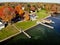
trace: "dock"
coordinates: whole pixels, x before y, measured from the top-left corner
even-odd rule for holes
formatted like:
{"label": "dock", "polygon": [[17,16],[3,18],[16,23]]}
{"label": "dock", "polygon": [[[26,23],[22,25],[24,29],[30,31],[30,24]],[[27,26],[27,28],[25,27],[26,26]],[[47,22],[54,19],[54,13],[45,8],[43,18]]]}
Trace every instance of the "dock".
{"label": "dock", "polygon": [[21,31],[29,38],[31,38],[31,36],[24,31]]}
{"label": "dock", "polygon": [[47,24],[53,23],[55,23],[51,20],[45,19],[41,21],[44,23],[49,23]]}
{"label": "dock", "polygon": [[39,24],[43,25],[52,29],[54,29],[54,27],[48,25],[41,22],[38,22],[37,20],[37,24]]}
{"label": "dock", "polygon": [[21,28],[20,30],[14,25],[13,25],[15,29],[17,29],[21,34],[21,32],[27,36],[29,38],[30,38],[32,37],[23,30]]}

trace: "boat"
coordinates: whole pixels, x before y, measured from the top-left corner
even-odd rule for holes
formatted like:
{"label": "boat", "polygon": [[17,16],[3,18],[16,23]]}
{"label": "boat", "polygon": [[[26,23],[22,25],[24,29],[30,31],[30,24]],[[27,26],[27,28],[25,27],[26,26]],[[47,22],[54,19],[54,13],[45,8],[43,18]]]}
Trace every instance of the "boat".
{"label": "boat", "polygon": [[50,24],[51,23],[55,23],[53,21],[48,19],[44,19],[43,21],[42,19],[42,23],[46,23]]}

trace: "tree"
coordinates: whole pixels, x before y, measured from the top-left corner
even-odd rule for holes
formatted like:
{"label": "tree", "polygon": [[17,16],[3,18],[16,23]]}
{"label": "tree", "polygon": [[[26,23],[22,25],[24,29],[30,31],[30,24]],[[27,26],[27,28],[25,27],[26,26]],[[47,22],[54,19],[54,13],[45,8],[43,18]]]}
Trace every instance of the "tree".
{"label": "tree", "polygon": [[3,13],[0,13],[1,14],[3,15],[1,16],[0,17],[1,18],[3,22],[11,22],[11,21],[15,16],[15,12],[13,8],[8,6],[4,7],[6,6],[2,6],[2,7],[0,11],[1,12]]}
{"label": "tree", "polygon": [[30,8],[31,11],[35,11],[36,9],[35,5],[31,5]]}
{"label": "tree", "polygon": [[22,10],[22,6],[21,5],[17,5],[15,8],[16,13],[19,14],[20,17],[23,18],[24,10]]}
{"label": "tree", "polygon": [[26,11],[30,12],[30,4],[24,4],[25,10]]}
{"label": "tree", "polygon": [[55,4],[54,3],[51,7],[51,12],[53,13],[57,12],[57,5]]}
{"label": "tree", "polygon": [[45,8],[47,12],[51,10],[51,4],[45,4]]}
{"label": "tree", "polygon": [[28,21],[30,19],[29,14],[30,13],[26,11],[24,15],[24,21]]}

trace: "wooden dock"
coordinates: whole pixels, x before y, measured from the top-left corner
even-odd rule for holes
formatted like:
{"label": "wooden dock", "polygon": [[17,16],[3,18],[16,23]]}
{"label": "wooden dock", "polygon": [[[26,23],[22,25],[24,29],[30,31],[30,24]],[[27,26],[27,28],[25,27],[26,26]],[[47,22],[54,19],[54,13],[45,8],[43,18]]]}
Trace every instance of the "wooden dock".
{"label": "wooden dock", "polygon": [[29,38],[30,38],[32,37],[23,30],[21,28],[20,30],[14,25],[13,25],[15,29],[17,29],[21,34],[21,32],[27,36]]}
{"label": "wooden dock", "polygon": [[54,27],[48,25],[41,22],[37,22],[37,24],[40,24],[50,28],[53,29]]}

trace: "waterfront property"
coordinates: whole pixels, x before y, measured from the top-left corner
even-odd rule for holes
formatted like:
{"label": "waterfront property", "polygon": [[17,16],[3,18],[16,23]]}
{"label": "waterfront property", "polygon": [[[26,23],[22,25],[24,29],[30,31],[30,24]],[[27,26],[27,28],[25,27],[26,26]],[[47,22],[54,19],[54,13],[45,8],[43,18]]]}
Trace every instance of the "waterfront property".
{"label": "waterfront property", "polygon": [[[58,15],[57,17],[47,17],[47,19],[49,19],[55,22],[55,23],[50,23],[50,24],[47,24],[45,23],[44,24],[40,22],[40,23],[28,29],[25,32],[31,36],[31,38],[28,38],[26,35],[25,36],[23,32],[1,43],[1,44],[6,44],[6,45],[13,45],[14,43],[15,45],[19,45],[19,44],[28,44],[29,43],[30,44],[30,43],[39,44],[39,43],[49,43],[50,44],[50,43],[53,43],[53,44],[59,44],[60,41],[60,27],[59,26],[60,26],[60,22],[59,21],[60,21],[60,18],[59,17],[60,15]],[[51,28],[51,27],[54,27],[54,28]],[[29,25],[28,23],[27,25]],[[35,23],[36,24],[36,22]],[[31,22],[30,22],[31,23]],[[23,24],[24,24],[24,23]],[[26,23],[25,23],[26,24]],[[27,26],[28,27],[28,26]],[[23,27],[22,28],[23,28]]]}
{"label": "waterfront property", "polygon": [[[11,36],[12,35],[17,34],[15,33],[19,33],[19,31],[15,29],[12,25],[10,25],[0,31],[0,40],[2,40],[6,38]],[[22,28],[20,29],[25,30],[35,25],[37,20],[35,21],[30,21],[18,22],[14,24],[18,29]],[[44,10],[39,11],[41,12],[36,13],[38,17],[38,21],[40,19],[42,19],[47,16],[49,15],[45,13],[47,12]],[[13,27],[13,28],[12,29],[12,27]],[[2,36],[3,35],[5,36]]]}
{"label": "waterfront property", "polygon": [[[60,40],[60,33],[59,33],[60,31],[59,30],[60,30],[59,25],[60,24],[59,21],[60,21],[59,16],[56,17],[47,17],[47,19],[49,19],[55,22],[55,23],[50,23],[50,24],[47,24],[45,25],[40,23],[33,27],[30,28],[29,29],[27,29],[28,28],[28,26],[25,27],[25,26],[22,27],[22,24],[21,23],[23,23],[25,25],[27,22],[21,22],[16,25],[16,24],[15,25],[18,27],[18,29],[20,29],[20,25],[21,25],[22,29],[24,28],[24,29],[27,29],[25,32],[28,34],[32,37],[29,39],[26,35],[23,34],[23,33],[21,33],[1,43],[1,44],[12,45],[13,44],[17,45],[17,44],[19,45],[19,44],[23,44],[24,43],[25,44],[33,42],[34,43],[34,42],[37,42],[35,43],[36,44],[36,43],[46,43],[47,42],[47,43],[55,43],[56,42],[56,43],[59,43]],[[54,27],[54,28],[50,28],[50,27],[48,27],[47,25]],[[28,24],[27,25],[29,25],[31,22],[28,22]],[[35,24],[36,24],[36,21],[35,21]],[[58,25],[58,28],[57,28]],[[34,21],[33,21],[34,22]],[[25,24],[24,23],[25,23]],[[33,24],[34,24],[34,23]],[[20,24],[20,25],[19,25]],[[18,26],[19,25],[19,26]],[[4,43],[5,42],[5,43]]]}
{"label": "waterfront property", "polygon": [[[14,45],[25,44],[31,44],[32,43],[37,44],[50,43],[48,44],[52,43],[56,43],[54,42],[59,43],[59,39],[60,41],[59,37],[60,38],[58,34],[56,33],[55,29],[52,29],[47,27],[40,24],[37,25],[31,28],[26,31],[25,32],[29,34],[31,37],[30,39],[22,33],[19,34],[15,36],[10,39],[6,40],[7,41],[2,42],[2,44],[11,45],[16,44]],[[5,43],[4,44],[4,42],[5,42]]]}
{"label": "waterfront property", "polygon": [[[1,20],[4,24],[7,23],[8,24],[5,28],[3,27],[4,28],[0,30],[0,40],[1,44],[0,45],[18,45],[22,44],[20,45],[27,43],[27,44],[31,42],[32,43],[36,43],[37,44],[42,42],[43,43],[59,43],[60,41],[60,26],[59,28],[60,24],[60,21],[59,23],[60,19],[60,14],[58,15],[56,11],[57,11],[57,9],[56,5],[54,5],[52,4],[53,7],[50,7],[49,3],[48,6],[46,5],[46,10],[45,7],[44,8],[45,4],[43,5],[42,3],[41,6],[36,6],[35,8],[36,3],[35,5],[29,5],[28,3],[27,7],[25,6],[27,5],[24,5],[26,8],[23,9],[22,8],[23,4],[18,4],[20,5],[14,5],[14,9],[10,4],[11,7],[4,5],[6,6],[2,6],[2,10],[0,10],[0,12],[3,11],[3,13],[1,13],[0,14],[2,14],[2,16],[0,15]],[[48,11],[53,11],[51,12],[54,14],[50,15],[50,12]],[[38,10],[37,8],[42,8]],[[52,8],[51,10],[49,9]],[[4,8],[5,7],[7,8]]]}

